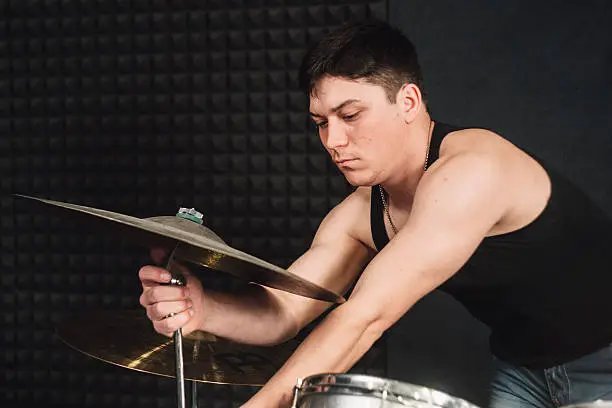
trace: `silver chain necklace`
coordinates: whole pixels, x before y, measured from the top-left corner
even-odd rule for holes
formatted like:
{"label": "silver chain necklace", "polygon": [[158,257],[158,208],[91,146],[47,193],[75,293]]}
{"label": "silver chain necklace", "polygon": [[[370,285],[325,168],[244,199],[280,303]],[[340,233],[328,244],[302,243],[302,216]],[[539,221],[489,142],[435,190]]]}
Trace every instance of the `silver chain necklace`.
{"label": "silver chain necklace", "polygon": [[[390,215],[389,206],[385,197],[383,187],[379,184],[378,186],[385,213],[387,217],[393,231],[397,236],[398,231]],[[431,131],[433,126],[433,121],[430,121],[428,140],[426,151],[425,162],[423,172],[427,170],[428,166],[428,162],[430,146],[432,136],[433,136]]]}

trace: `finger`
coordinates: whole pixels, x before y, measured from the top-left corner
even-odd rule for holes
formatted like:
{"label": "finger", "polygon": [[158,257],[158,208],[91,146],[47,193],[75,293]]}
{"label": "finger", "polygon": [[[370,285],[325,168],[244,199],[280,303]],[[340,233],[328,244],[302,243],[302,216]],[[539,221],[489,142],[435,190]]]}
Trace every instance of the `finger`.
{"label": "finger", "polygon": [[145,307],[161,302],[182,301],[186,300],[189,296],[189,288],[182,286],[155,286],[144,290],[140,297],[140,304]]}
{"label": "finger", "polygon": [[147,315],[151,321],[156,321],[161,320],[168,317],[185,311],[191,308],[192,304],[191,300],[186,300],[180,301],[166,302],[156,303],[147,307]]}
{"label": "finger", "polygon": [[189,309],[179,313],[171,317],[156,321],[153,322],[153,325],[156,331],[162,334],[166,335],[170,335],[180,328],[186,325],[190,320],[194,313],[193,309]]}
{"label": "finger", "polygon": [[154,286],[161,283],[168,283],[171,278],[171,274],[166,270],[162,268],[154,266],[147,265],[140,268],[139,273],[139,278],[142,282],[143,288]]}

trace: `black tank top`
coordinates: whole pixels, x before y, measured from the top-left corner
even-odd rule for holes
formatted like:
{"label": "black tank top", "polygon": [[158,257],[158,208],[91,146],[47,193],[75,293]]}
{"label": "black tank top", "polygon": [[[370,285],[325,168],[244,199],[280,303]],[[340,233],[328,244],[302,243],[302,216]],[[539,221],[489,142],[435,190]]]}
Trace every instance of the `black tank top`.
{"label": "black tank top", "polygon": [[[453,296],[467,308],[470,313],[491,328],[490,345],[493,354],[507,362],[533,368],[550,367],[590,353],[612,343],[612,222],[579,188],[534,156],[547,172],[552,184],[551,196],[543,212],[530,224],[516,231],[485,238],[466,264],[439,288]],[[371,229],[374,242],[379,251],[389,240],[384,227],[383,210],[378,186],[373,186],[371,197]],[[429,152],[430,164],[438,158],[440,146],[444,137],[459,128],[437,123],[434,128]]]}

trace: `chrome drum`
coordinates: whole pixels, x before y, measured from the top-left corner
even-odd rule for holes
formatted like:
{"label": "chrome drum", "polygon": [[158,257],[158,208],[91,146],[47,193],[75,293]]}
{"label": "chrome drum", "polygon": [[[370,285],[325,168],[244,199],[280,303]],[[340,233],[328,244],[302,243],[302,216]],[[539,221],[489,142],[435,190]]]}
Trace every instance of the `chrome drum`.
{"label": "chrome drum", "polygon": [[367,375],[345,374],[321,374],[312,376],[299,381],[295,389],[292,408],[404,408],[408,407],[419,408],[479,408],[464,400],[450,396],[442,392],[432,389],[407,383]]}
{"label": "chrome drum", "polygon": [[597,400],[597,401],[586,403],[582,403],[570,405],[567,405],[560,408],[612,408],[612,401]]}

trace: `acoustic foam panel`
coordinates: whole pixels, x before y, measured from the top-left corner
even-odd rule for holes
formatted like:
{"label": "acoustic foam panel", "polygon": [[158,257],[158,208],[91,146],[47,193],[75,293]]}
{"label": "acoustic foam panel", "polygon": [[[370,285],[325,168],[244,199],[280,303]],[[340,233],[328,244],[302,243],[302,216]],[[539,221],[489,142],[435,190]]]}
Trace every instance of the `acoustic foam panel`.
{"label": "acoustic foam panel", "polygon": [[[11,197],[10,193],[23,193],[106,209],[140,217],[174,214],[179,206],[196,207],[205,214],[206,224],[233,246],[285,267],[306,249],[323,215],[350,190],[328,159],[307,117],[307,99],[296,90],[297,68],[304,49],[311,40],[344,21],[373,17],[386,18],[386,1],[278,1],[198,1],[22,0],[0,2],[0,206],[2,286],[2,407],[38,404],[49,406],[153,407],[175,404],[175,385],[172,379],[127,370],[89,358],[67,347],[54,333],[56,325],[79,313],[139,308],[138,268],[149,261],[146,249],[113,236],[98,234]],[[198,387],[202,400],[214,407],[239,406],[256,388],[202,384]],[[226,288],[234,284],[219,273],[208,272],[207,286]],[[365,359],[367,372],[384,375],[384,358]],[[378,346],[371,354],[379,357],[384,350]]]}

